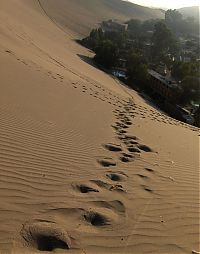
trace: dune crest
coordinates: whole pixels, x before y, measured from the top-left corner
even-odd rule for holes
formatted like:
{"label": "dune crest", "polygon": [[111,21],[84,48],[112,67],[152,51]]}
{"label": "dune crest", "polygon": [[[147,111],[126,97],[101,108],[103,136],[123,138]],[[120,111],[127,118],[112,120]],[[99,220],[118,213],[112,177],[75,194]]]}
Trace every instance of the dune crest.
{"label": "dune crest", "polygon": [[[179,122],[163,114],[151,106],[134,91],[121,84],[115,79],[82,60],[80,56],[92,56],[92,53],[73,42],[76,34],[82,35],[89,27],[88,22],[83,30],[84,24],[78,28],[83,19],[77,20],[77,26],[73,23],[77,16],[69,16],[63,21],[63,1],[59,0],[54,13],[52,7],[55,2],[42,0],[43,9],[37,0],[18,0],[12,1],[2,0],[0,4],[0,75],[1,79],[0,110],[0,253],[39,253],[43,251],[61,253],[189,253],[199,250],[199,129]],[[54,16],[47,16],[50,10]],[[75,1],[69,7],[74,8]]]}

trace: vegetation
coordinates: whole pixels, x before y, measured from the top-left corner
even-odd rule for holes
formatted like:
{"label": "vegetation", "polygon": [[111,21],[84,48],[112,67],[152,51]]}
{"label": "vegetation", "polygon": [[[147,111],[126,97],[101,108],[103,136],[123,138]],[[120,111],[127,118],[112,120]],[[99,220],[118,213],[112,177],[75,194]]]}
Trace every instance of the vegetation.
{"label": "vegetation", "polygon": [[197,34],[199,33],[199,25],[197,20],[194,20],[196,19],[192,17],[188,17],[184,19],[181,13],[176,10],[172,10],[170,9],[165,12],[165,22],[169,29],[175,34],[185,36]]}
{"label": "vegetation", "polygon": [[147,65],[147,61],[146,60],[142,55],[137,52],[134,52],[133,50],[128,58],[128,65],[127,63],[128,69],[128,74],[129,78],[141,87],[142,85],[143,87],[145,86],[148,79]]}
{"label": "vegetation", "polygon": [[177,61],[175,62],[174,62],[171,69],[172,73],[172,77],[173,75],[177,80],[182,81],[188,76],[198,77],[199,73],[199,61],[183,62]]}
{"label": "vegetation", "polygon": [[88,37],[83,39],[81,43],[95,52],[94,60],[103,67],[109,70],[114,69],[123,69],[119,62],[125,63],[126,74],[130,84],[134,83],[139,89],[148,89],[148,69],[153,69],[159,72],[160,67],[167,69],[170,74],[176,79],[179,84],[181,91],[180,101],[176,102],[182,105],[187,105],[194,101],[200,101],[199,67],[199,60],[197,59],[199,54],[198,23],[194,18],[183,18],[182,14],[175,10],[166,10],[165,19],[153,19],[142,21],[136,19],[132,19],[126,22],[127,28],[125,30],[123,25],[115,24],[114,29],[110,28],[110,24],[102,23],[109,29],[93,29]]}
{"label": "vegetation", "polygon": [[181,84],[182,88],[182,92],[181,99],[180,103],[183,105],[189,104],[192,101],[196,101],[200,99],[200,80],[196,77],[192,76],[188,76],[186,77],[185,77]]}
{"label": "vegetation", "polygon": [[110,40],[102,40],[104,41],[100,41],[95,48],[95,52],[96,54],[94,60],[95,58],[96,62],[100,64],[106,68],[108,68],[108,69],[115,66],[117,62],[118,56],[118,49],[116,44]]}

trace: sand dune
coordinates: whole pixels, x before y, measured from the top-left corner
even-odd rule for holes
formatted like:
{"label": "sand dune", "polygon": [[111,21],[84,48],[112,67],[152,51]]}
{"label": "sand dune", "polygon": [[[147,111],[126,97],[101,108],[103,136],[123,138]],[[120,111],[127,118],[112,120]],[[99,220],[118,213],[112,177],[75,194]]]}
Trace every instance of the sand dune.
{"label": "sand dune", "polygon": [[[70,21],[76,17],[69,13],[62,29],[49,18],[36,0],[1,0],[0,5],[0,89],[0,253],[49,253],[53,251],[62,253],[192,253],[192,250],[199,251],[199,130],[170,118],[152,107],[137,94],[93,66],[81,60],[80,56],[92,56],[90,52],[75,43]],[[45,8],[52,11],[52,1],[43,1]],[[79,31],[75,29],[74,33],[82,34],[82,25]],[[62,10],[58,20],[62,21],[63,5]],[[84,18],[77,22],[84,23]],[[55,15],[59,15],[56,10]]]}
{"label": "sand dune", "polygon": [[154,18],[163,18],[164,14],[161,10],[148,8],[131,3],[127,1],[115,0],[83,0],[72,0],[74,1],[66,0],[56,0],[58,1],[50,0],[38,0],[41,7],[51,20],[62,29],[66,30],[70,29],[72,34],[81,35],[88,35],[91,29],[99,25],[103,20],[112,19],[116,19],[122,21],[126,21],[132,18],[144,20]]}

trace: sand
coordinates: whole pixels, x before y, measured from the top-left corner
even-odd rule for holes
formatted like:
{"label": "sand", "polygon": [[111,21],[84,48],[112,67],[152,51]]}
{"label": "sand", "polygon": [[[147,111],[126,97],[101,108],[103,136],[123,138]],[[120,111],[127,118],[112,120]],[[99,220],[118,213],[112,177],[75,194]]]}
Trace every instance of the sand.
{"label": "sand", "polygon": [[[82,59],[92,56],[92,53],[75,43],[70,22],[70,16],[66,17],[65,24],[69,24],[69,29],[65,25],[65,31],[58,26],[45,13],[36,0],[1,0],[0,5],[0,166],[0,254],[47,253],[108,253],[132,253],[136,254],[145,253],[191,253],[199,250],[199,129],[172,119],[154,108],[136,93]],[[84,18],[78,14],[77,24],[83,24]]]}

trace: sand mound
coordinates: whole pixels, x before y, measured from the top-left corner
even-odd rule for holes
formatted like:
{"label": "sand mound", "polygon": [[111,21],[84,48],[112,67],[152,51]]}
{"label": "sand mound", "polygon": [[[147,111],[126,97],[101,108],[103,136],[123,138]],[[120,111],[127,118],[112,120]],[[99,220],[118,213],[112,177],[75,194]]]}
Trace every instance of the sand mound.
{"label": "sand mound", "polygon": [[[73,26],[65,27],[66,33],[45,14],[52,8],[53,1],[44,1],[48,11],[44,12],[37,0],[20,0],[10,1],[2,0],[0,4],[0,90],[0,253],[40,253],[40,251],[63,253],[186,253],[199,250],[199,153],[199,130],[170,118],[150,106],[138,95],[92,65],[84,62],[79,56],[91,56],[90,52],[79,46],[70,38]],[[75,2],[71,0],[71,9]],[[70,24],[70,14],[67,20]]]}

